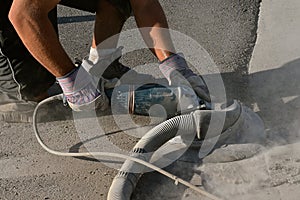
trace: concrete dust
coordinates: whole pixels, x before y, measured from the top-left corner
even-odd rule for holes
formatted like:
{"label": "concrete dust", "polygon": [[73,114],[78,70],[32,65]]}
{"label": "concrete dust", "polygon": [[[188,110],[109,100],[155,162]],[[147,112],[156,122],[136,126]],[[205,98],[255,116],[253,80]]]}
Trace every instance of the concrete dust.
{"label": "concrete dust", "polygon": [[[296,186],[300,187],[300,143],[296,143],[289,145],[274,147],[261,153],[255,157],[238,161],[223,163],[206,163],[199,167],[198,169],[204,185],[205,189],[225,199],[244,199],[244,196],[250,196],[254,194],[258,199],[265,199],[268,195],[268,193],[263,193],[258,196],[257,192],[262,191],[266,191],[267,189],[279,191],[288,186]],[[289,197],[294,198],[299,194],[294,192],[295,193],[290,193]],[[272,199],[281,199],[280,195],[278,197]],[[237,155],[240,152],[236,151]]]}

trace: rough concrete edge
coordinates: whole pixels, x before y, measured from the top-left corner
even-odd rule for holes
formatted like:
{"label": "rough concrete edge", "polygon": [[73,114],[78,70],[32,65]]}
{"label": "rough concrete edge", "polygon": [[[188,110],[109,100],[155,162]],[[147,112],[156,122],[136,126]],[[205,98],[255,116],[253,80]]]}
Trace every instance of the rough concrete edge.
{"label": "rough concrete edge", "polygon": [[255,42],[252,49],[250,50],[252,50],[249,62],[247,66],[248,70],[247,71],[247,75],[249,75],[251,70],[251,66],[253,65],[251,65],[253,58],[253,56],[255,49],[256,46],[258,41],[259,41],[259,25],[261,18],[261,11],[263,0],[259,0],[259,5],[257,14],[255,19],[256,23],[255,30],[254,28],[255,32],[256,33],[252,33],[255,35]]}

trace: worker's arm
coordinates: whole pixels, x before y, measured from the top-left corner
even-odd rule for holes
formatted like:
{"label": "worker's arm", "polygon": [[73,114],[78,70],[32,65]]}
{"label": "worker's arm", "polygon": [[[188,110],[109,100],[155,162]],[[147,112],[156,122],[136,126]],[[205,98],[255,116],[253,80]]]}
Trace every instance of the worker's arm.
{"label": "worker's arm", "polygon": [[[160,61],[163,61],[175,52],[168,29],[168,25],[166,17],[162,8],[158,0],[130,0],[131,4],[138,27],[141,28],[141,33],[146,43],[151,50]],[[147,28],[142,29],[146,26]]]}
{"label": "worker's arm", "polygon": [[14,0],[11,9],[9,13],[9,18],[21,39],[26,47],[36,60],[40,62],[44,67],[54,75],[58,77],[62,76],[70,72],[74,67],[74,66],[64,50],[63,49],[60,43],[57,35],[48,17],[48,13],[58,4],[60,0]]}
{"label": "worker's arm", "polygon": [[170,34],[168,30],[168,25],[166,17],[162,8],[158,0],[131,0],[132,7],[137,24],[141,31],[143,38],[150,49],[161,62],[160,67],[159,67],[161,71],[168,80],[171,85],[190,85],[194,90],[199,97],[207,101],[211,101],[210,100],[207,87],[201,76],[199,76],[189,69],[187,63],[182,55],[176,54],[174,46],[171,39]]}
{"label": "worker's arm", "polygon": [[56,77],[66,97],[69,104],[73,110],[92,109],[97,108],[104,109],[107,105],[105,94],[97,89],[97,85],[89,74],[82,67],[76,68],[70,59],[60,43],[57,35],[48,17],[48,13],[58,4],[60,0],[14,0],[9,14],[9,18],[21,39],[26,47],[35,59],[38,61],[49,71]]}

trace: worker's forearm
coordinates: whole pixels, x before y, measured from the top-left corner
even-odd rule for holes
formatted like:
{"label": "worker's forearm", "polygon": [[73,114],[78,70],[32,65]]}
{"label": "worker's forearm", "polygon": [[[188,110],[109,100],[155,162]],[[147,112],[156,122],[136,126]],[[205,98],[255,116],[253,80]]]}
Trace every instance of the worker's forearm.
{"label": "worker's forearm", "polygon": [[20,8],[13,5],[11,9],[9,17],[13,25],[21,39],[26,47],[37,61],[38,61],[54,75],[54,76],[59,77],[64,75],[72,70],[74,66],[59,42],[57,35],[48,17],[47,13],[42,13],[38,10],[34,11],[24,12],[18,12]]}
{"label": "worker's forearm", "polygon": [[175,52],[175,51],[168,29],[168,25],[166,17],[162,8],[158,0],[142,0],[144,1],[136,0],[131,0],[131,2],[133,9],[136,21],[139,28],[148,27],[150,28],[141,29],[141,33],[145,41],[148,46],[157,57],[161,61],[165,59]]}

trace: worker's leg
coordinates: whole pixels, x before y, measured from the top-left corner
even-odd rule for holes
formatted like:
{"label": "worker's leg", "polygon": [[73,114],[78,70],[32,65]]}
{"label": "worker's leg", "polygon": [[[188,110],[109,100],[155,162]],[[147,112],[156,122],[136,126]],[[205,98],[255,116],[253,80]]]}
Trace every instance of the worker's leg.
{"label": "worker's leg", "polygon": [[97,7],[95,24],[94,33],[92,44],[90,51],[89,58],[93,63],[108,63],[99,65],[95,68],[98,72],[95,74],[102,74],[103,77],[107,79],[117,78],[121,78],[125,74],[131,69],[123,65],[118,61],[121,56],[121,50],[117,49],[117,45],[119,37],[119,35],[126,20],[129,16],[131,12],[126,11],[130,4],[127,0],[123,0],[122,3],[115,0],[101,0]]}
{"label": "worker's leg", "polygon": [[[97,7],[95,24],[94,35],[92,45],[93,48],[96,48],[96,46],[112,36],[119,34],[124,24],[126,19],[117,8],[113,4],[106,0],[101,0],[98,5]],[[109,40],[109,42],[101,46],[103,47],[100,48],[105,48],[107,49],[112,48],[116,48],[118,38],[114,39],[116,40]]]}
{"label": "worker's leg", "polygon": [[[120,49],[117,49],[118,36],[126,20],[131,14],[131,8],[129,0],[90,0],[87,5],[86,1],[78,0],[62,0],[60,4],[67,6],[94,13],[96,13],[93,38],[89,56],[89,60],[94,63],[102,63],[102,65],[97,65],[92,69],[98,71],[94,73],[101,75],[107,79],[119,78],[131,69],[123,65],[119,61],[120,56],[121,58],[121,53]],[[104,66],[103,63],[107,63]]]}
{"label": "worker's leg", "polygon": [[89,0],[88,2],[80,0],[61,0],[60,4],[70,7],[90,12],[96,13],[94,29],[94,33],[92,43],[92,48],[96,48],[101,43],[101,49],[115,49],[117,44],[118,37],[114,37],[114,40],[110,40],[104,44],[103,42],[114,35],[119,34],[126,20],[130,15],[131,10],[129,0]]}

